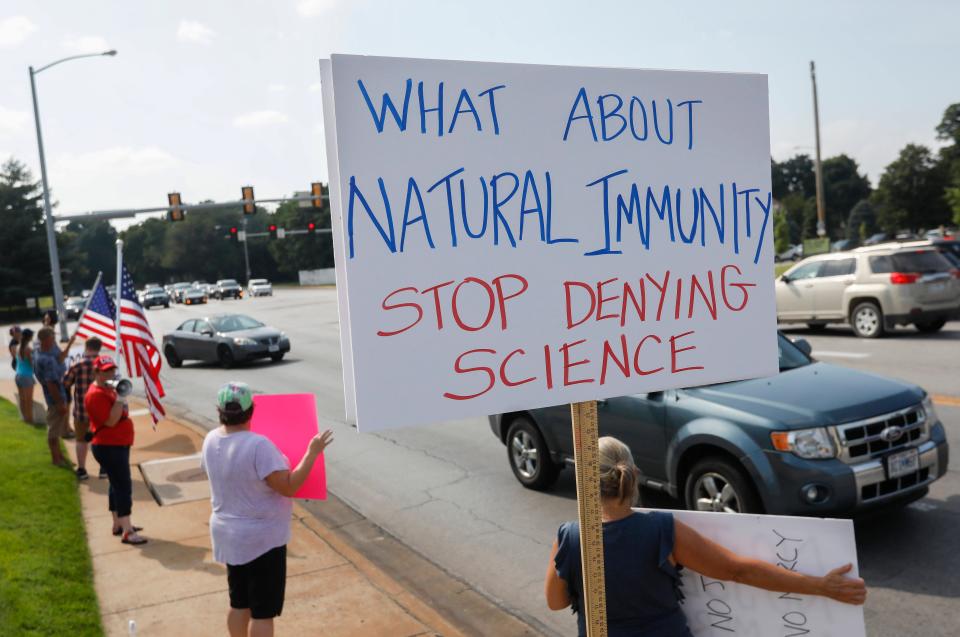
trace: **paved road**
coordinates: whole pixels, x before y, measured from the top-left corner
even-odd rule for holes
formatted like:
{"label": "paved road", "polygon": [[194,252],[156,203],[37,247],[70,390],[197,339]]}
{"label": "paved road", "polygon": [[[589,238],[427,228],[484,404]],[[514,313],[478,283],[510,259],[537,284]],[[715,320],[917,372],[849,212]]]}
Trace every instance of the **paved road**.
{"label": "paved road", "polygon": [[[547,611],[542,600],[542,575],[557,525],[577,515],[572,471],[564,471],[555,489],[545,494],[521,488],[508,468],[504,447],[493,437],[484,419],[475,419],[359,436],[344,420],[335,293],[332,289],[280,290],[274,298],[213,302],[212,306],[150,311],[156,333],[171,329],[188,317],[215,311],[242,311],[286,331],[293,341],[293,353],[281,363],[258,363],[225,372],[213,366],[189,364],[178,370],[165,369],[163,376],[172,403],[213,424],[215,389],[227,379],[245,380],[260,392],[314,391],[322,418],[331,423],[338,437],[327,460],[330,490],[411,547],[541,629],[546,634],[573,634],[575,625],[569,613]],[[883,637],[956,635],[953,619],[960,613],[960,554],[955,548],[960,519],[960,476],[955,469],[933,487],[930,496],[902,511],[856,523],[861,567],[872,589],[866,610],[869,635]],[[951,323],[940,335],[922,337],[910,335],[876,341],[857,340],[840,327],[819,335],[795,328],[790,335],[807,337],[822,360],[919,382],[937,395],[960,397],[960,323]],[[939,406],[954,449],[960,449],[960,407]],[[659,495],[647,504],[668,507],[675,504]]]}

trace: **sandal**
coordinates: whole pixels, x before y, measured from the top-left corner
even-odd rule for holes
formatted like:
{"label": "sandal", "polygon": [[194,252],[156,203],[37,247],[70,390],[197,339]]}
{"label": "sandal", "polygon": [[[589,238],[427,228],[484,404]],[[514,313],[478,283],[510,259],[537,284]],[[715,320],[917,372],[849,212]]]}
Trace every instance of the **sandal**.
{"label": "sandal", "polygon": [[146,544],[148,541],[147,539],[139,536],[134,533],[124,533],[122,540],[121,540],[123,544],[138,545]]}
{"label": "sandal", "polygon": [[[122,527],[117,527],[112,530],[113,535],[118,537],[122,535],[123,531]],[[133,529],[134,532],[138,532],[143,530],[143,527],[134,526]]]}

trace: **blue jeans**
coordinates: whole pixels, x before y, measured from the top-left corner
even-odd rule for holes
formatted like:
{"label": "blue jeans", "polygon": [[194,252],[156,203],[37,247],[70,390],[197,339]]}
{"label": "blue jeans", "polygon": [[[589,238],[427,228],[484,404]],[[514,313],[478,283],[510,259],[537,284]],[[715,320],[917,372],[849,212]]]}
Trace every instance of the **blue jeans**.
{"label": "blue jeans", "polygon": [[109,482],[109,489],[108,496],[109,504],[108,509],[119,517],[125,517],[131,515],[132,505],[132,481],[129,461],[130,455],[130,446],[101,445],[93,444],[91,448],[94,457],[100,465],[102,471],[106,471]]}

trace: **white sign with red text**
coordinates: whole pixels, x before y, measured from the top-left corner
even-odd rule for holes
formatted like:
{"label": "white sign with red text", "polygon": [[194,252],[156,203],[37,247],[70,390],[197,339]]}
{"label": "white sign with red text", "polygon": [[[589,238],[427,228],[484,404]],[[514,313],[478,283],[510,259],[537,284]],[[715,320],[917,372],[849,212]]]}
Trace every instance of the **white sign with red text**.
{"label": "white sign with red text", "polygon": [[324,107],[337,259],[346,395],[361,430],[374,430],[778,373],[772,262],[773,204],[770,181],[767,85],[764,75],[519,65],[334,55],[324,71]]}

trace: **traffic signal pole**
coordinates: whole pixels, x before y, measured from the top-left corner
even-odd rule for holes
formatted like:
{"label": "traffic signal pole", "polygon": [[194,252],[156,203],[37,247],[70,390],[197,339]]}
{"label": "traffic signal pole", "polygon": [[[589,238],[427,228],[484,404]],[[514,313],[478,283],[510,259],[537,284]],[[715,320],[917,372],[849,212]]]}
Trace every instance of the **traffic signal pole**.
{"label": "traffic signal pole", "polygon": [[247,228],[247,218],[245,214],[242,221],[242,226],[244,234],[243,248],[245,264],[246,279],[246,283],[248,286],[251,276],[251,271],[249,261],[248,249],[247,244],[246,238],[247,234],[246,230]]}

